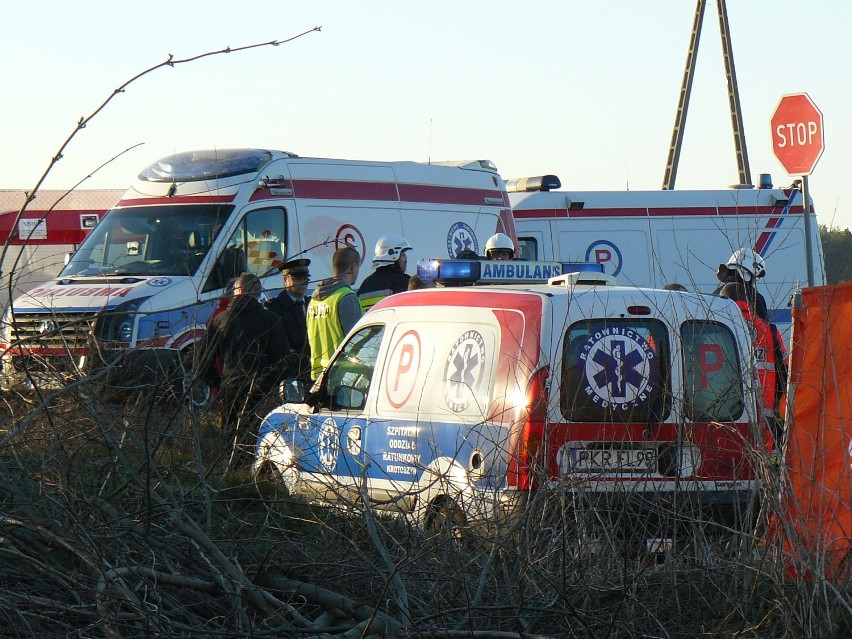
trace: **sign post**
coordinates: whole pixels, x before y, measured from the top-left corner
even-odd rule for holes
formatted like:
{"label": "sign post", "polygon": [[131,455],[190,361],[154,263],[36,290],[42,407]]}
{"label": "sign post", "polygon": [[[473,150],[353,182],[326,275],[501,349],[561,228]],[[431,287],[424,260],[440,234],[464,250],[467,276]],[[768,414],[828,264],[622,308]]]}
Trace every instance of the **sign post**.
{"label": "sign post", "polygon": [[810,206],[808,179],[824,150],[823,115],[806,93],[784,95],[779,102],[771,119],[771,127],[774,153],[789,175],[798,175],[802,177],[802,192],[808,280],[809,287],[814,285]]}

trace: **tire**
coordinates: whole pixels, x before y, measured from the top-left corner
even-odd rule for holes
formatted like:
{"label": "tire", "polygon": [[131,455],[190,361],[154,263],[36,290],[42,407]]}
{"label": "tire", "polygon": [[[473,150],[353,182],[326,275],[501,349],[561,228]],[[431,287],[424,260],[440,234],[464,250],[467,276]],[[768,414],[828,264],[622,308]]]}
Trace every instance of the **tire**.
{"label": "tire", "polygon": [[262,463],[259,468],[255,471],[254,476],[256,482],[268,482],[284,484],[284,479],[283,475],[275,463],[267,460]]}
{"label": "tire", "polygon": [[194,349],[191,345],[180,352],[178,363],[172,376],[172,391],[178,400],[185,402],[188,407],[195,412],[201,412],[212,404],[212,392],[209,385],[195,374],[194,361]]}
{"label": "tire", "polygon": [[429,505],[425,521],[425,528],[430,534],[447,538],[459,544],[465,541],[469,535],[466,531],[467,527],[467,519],[463,510],[453,499],[447,496],[442,496],[437,498]]}

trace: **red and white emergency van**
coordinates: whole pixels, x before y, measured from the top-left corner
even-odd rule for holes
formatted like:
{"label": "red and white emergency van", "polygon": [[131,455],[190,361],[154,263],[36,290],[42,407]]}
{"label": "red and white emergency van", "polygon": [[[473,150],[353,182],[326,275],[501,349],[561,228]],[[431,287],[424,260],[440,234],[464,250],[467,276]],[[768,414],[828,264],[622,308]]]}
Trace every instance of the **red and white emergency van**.
{"label": "red and white emergency van", "polygon": [[[762,177],[763,188],[734,188],[714,190],[610,191],[563,191],[556,175],[507,180],[507,188],[515,217],[521,254],[527,259],[576,261],[595,261],[626,285],[658,287],[677,282],[696,292],[711,293],[719,284],[716,273],[720,263],[725,263],[739,247],[752,248],[765,259],[766,273],[757,286],[766,299],[771,320],[787,335],[791,320],[790,298],[799,286],[808,286],[806,226],[802,195],[798,187],[772,188],[770,176]],[[823,254],[813,204],[808,205],[814,285],[825,284]]]}
{"label": "red and white emergency van", "polygon": [[[420,271],[448,286],[399,293],[380,302],[351,330],[303,404],[297,397],[268,414],[261,425],[255,464],[257,473],[270,470],[296,494],[336,504],[369,502],[374,508],[407,514],[426,524],[448,518],[456,525],[510,522],[540,490],[572,495],[565,503],[609,504],[608,512],[649,512],[661,528],[664,521],[722,522],[725,526],[745,524],[756,489],[756,453],[765,447],[765,429],[759,429],[750,335],[739,308],[730,300],[712,295],[616,285],[613,277],[599,272],[570,272],[573,265],[547,262],[437,260]],[[490,281],[503,282],[499,285],[469,286]]]}
{"label": "red and white emergency van", "polygon": [[7,389],[39,380],[45,383],[57,382],[57,371],[73,377],[99,368],[120,356],[125,367],[137,363],[143,376],[133,375],[134,384],[153,373],[154,379],[187,359],[231,278],[246,270],[259,275],[268,294],[275,294],[283,285],[278,266],[295,257],[310,257],[313,280],[331,276],[331,256],[338,247],[354,246],[369,264],[376,241],[387,233],[401,234],[410,240],[414,260],[437,254],[452,256],[465,249],[477,251],[496,230],[515,237],[514,224],[502,179],[490,161],[433,164],[305,158],[287,152],[257,149],[189,151],[168,157],[148,166],[78,249],[57,277],[15,298],[2,326],[2,386]]}
{"label": "red and white emergency van", "polygon": [[71,191],[49,190],[39,191],[36,198],[18,220],[18,213],[26,201],[27,192],[19,190],[0,190],[0,243],[7,245],[0,269],[0,309],[6,310],[9,300],[40,283],[56,277],[64,265],[67,255],[74,252],[106,213],[122,196],[124,190],[79,190]]}

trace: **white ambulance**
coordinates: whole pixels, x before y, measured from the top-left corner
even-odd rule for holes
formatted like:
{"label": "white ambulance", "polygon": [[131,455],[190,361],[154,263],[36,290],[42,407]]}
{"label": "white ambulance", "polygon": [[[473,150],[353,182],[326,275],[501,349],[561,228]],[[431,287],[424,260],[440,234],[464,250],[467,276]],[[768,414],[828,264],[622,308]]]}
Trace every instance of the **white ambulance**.
{"label": "white ambulance", "polygon": [[[807,238],[801,191],[796,188],[772,188],[770,176],[762,175],[762,188],[734,188],[719,190],[601,191],[563,191],[558,177],[551,175],[507,180],[507,188],[514,213],[521,252],[525,259],[578,261],[596,261],[604,266],[605,272],[630,285],[658,287],[677,282],[696,292],[711,293],[718,286],[717,269],[740,247],[752,248],[766,260],[766,276],[758,281],[758,289],[765,297],[771,319],[786,335],[791,322],[790,300],[797,287],[808,286]],[[824,264],[818,226],[812,204],[808,207],[814,286],[825,284]]]}
{"label": "white ambulance", "polygon": [[513,285],[449,286],[401,293],[382,300],[354,326],[303,404],[296,396],[264,418],[257,443],[255,471],[282,478],[292,492],[324,503],[369,503],[375,508],[409,515],[428,526],[449,520],[454,526],[509,523],[539,491],[571,494],[574,503],[606,504],[609,514],[630,510],[652,516],[664,535],[665,521],[709,521],[731,526],[745,525],[756,487],[756,453],[766,447],[765,429],[758,429],[750,334],[736,303],[718,296],[615,285],[613,277],[599,272],[571,272],[572,265],[546,262],[438,260],[422,269],[444,285],[512,281]]}
{"label": "white ambulance", "polygon": [[174,371],[187,361],[229,279],[246,270],[259,275],[268,294],[273,295],[283,286],[278,266],[295,257],[310,257],[313,280],[331,276],[331,256],[338,247],[354,246],[367,264],[362,276],[367,276],[375,242],[383,235],[394,232],[409,239],[414,260],[438,254],[452,256],[466,248],[478,252],[489,236],[499,230],[515,237],[514,224],[503,182],[492,163],[485,161],[433,164],[304,158],[286,152],[255,149],[186,152],[167,157],[147,167],[76,252],[58,277],[17,297],[5,317],[1,341],[3,389],[32,383],[55,384],[116,362],[116,355],[133,354],[121,359],[122,369],[131,368],[130,383],[161,380],[163,371]]}

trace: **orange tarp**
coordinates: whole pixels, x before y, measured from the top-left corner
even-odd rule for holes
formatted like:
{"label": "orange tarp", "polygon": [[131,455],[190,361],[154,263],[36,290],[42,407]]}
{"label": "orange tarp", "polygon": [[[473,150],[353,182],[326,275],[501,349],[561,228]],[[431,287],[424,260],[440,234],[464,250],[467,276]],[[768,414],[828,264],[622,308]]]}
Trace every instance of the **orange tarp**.
{"label": "orange tarp", "polygon": [[804,289],[802,308],[794,310],[793,339],[790,370],[791,380],[789,439],[786,453],[787,481],[781,497],[781,520],[773,522],[784,536],[784,547],[791,560],[790,575],[812,578],[821,576],[833,580],[849,576],[852,565],[852,418],[852,282],[841,285]]}

